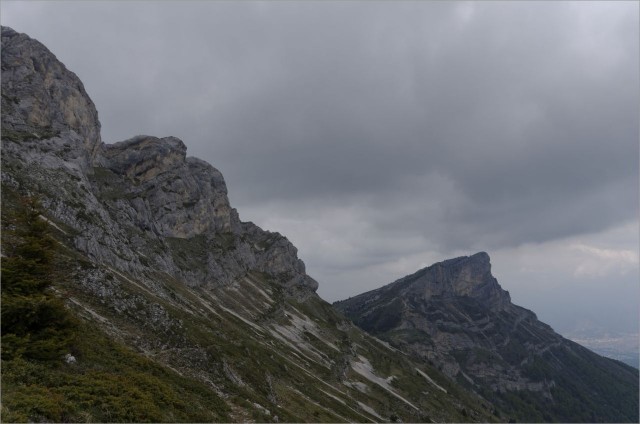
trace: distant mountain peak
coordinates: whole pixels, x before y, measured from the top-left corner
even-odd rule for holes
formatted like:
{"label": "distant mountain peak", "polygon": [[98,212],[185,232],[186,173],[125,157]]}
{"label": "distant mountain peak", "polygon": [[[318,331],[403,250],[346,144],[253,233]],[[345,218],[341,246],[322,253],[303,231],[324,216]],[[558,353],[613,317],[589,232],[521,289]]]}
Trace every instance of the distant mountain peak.
{"label": "distant mountain peak", "polygon": [[491,273],[490,256],[485,252],[479,252],[473,255],[459,257],[439,262],[400,279],[380,289],[382,291],[396,290],[400,293],[411,293],[412,297],[421,299],[425,301],[435,298],[472,297],[487,307],[496,310],[504,309],[512,303],[508,292],[502,289]]}
{"label": "distant mountain peak", "polygon": [[485,265],[490,267],[490,257],[488,253],[484,251],[479,252],[469,256],[463,256],[446,260],[433,265],[454,266],[463,263],[471,262]]}
{"label": "distant mountain peak", "polygon": [[[637,376],[631,368],[598,356],[558,335],[547,325],[539,321],[533,312],[513,304],[507,291],[503,290],[491,272],[490,257],[486,252],[455,258],[436,263],[380,288],[333,304],[364,330],[390,343],[395,347],[434,364],[452,379],[481,394],[525,421],[573,421],[583,412],[566,409],[561,398],[569,396],[577,402],[586,402],[583,397],[591,397],[590,402],[606,398],[607,387],[624,387],[626,399],[608,398],[609,404],[590,411],[593,415],[580,418],[587,421],[610,420],[611,411],[620,408],[626,411],[615,418],[626,420],[631,418],[638,403],[632,398],[637,392]],[[520,411],[510,401],[514,392],[533,405],[527,411]],[[606,371],[594,371],[597,367]]]}

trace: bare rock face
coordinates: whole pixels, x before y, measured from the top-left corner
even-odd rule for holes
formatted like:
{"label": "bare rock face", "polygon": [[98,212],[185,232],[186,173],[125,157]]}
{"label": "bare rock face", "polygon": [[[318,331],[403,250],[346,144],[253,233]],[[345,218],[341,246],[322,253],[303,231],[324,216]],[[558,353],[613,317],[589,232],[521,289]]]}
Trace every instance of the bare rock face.
{"label": "bare rock face", "polygon": [[499,311],[509,307],[510,303],[509,293],[503,290],[491,273],[491,267],[489,255],[485,252],[480,252],[472,256],[456,258],[442,262],[417,273],[419,275],[411,285],[410,292],[426,301],[434,297],[445,297],[466,296],[477,300],[488,306],[495,311]]}
{"label": "bare rock face", "polygon": [[229,205],[225,180],[219,171],[204,161],[186,156],[186,146],[180,139],[173,137],[138,136],[108,146],[101,142],[98,115],[80,80],[40,43],[9,28],[2,27],[2,149],[3,183],[26,194],[37,191],[53,217],[72,230],[75,247],[97,262],[124,270],[153,285],[152,272],[164,272],[191,286],[212,286],[230,284],[250,271],[259,271],[271,275],[279,281],[289,294],[302,298],[315,293],[318,284],[308,276],[294,246],[282,235],[265,231],[250,223],[242,223],[236,210]]}
{"label": "bare rock face", "polygon": [[42,150],[52,151],[67,159],[76,161],[86,167],[93,158],[101,143],[98,115],[94,105],[88,96],[81,81],[49,52],[45,46],[23,34],[19,34],[10,28],[2,27],[2,141],[8,140],[21,143],[24,148],[37,147]]}
{"label": "bare rock face", "polygon": [[[174,137],[159,138],[147,136],[137,136],[132,139],[106,146],[102,149],[96,162],[102,164],[104,168],[93,172],[110,172],[121,177],[118,185],[135,211],[134,219],[143,227],[152,227],[157,236],[189,238],[204,233],[239,231],[239,221],[236,211],[230,207],[224,178],[220,172],[207,163],[195,158],[186,159],[186,147],[182,141]],[[106,190],[113,190],[115,185],[111,182]]]}

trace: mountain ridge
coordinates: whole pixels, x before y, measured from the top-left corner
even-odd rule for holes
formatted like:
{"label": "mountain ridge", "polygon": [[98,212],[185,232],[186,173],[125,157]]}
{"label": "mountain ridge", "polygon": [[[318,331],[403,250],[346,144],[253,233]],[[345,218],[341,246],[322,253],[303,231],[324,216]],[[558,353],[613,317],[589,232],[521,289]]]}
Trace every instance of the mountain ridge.
{"label": "mountain ridge", "polygon": [[[443,371],[451,379],[476,392],[523,421],[581,420],[590,421],[633,421],[637,419],[637,370],[613,360],[601,357],[555,333],[551,327],[539,321],[533,312],[513,304],[507,291],[503,290],[491,272],[490,258],[485,251],[473,255],[446,260],[432,265],[377,289],[334,303],[336,307],[361,328]],[[625,393],[623,398],[609,397],[599,383],[618,393]],[[561,398],[571,406],[566,408],[557,405]],[[519,402],[527,402],[527,406],[517,406]]]}

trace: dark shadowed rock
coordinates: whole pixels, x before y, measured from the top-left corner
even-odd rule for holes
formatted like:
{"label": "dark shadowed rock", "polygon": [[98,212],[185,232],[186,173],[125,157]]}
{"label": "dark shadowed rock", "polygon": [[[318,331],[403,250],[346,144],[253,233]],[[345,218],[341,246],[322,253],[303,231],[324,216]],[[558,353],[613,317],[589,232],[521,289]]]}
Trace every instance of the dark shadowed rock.
{"label": "dark shadowed rock", "polygon": [[[447,260],[423,269],[383,287],[333,304],[361,328],[426,361],[434,364],[452,379],[477,392],[506,410],[520,421],[605,421],[609,420],[632,421],[637,418],[638,370],[597,355],[557,334],[547,325],[539,321],[533,312],[513,304],[507,291],[503,290],[491,273],[490,259],[487,253],[481,252],[474,255]],[[525,410],[513,399],[515,394],[532,406]],[[625,395],[610,397],[611,389]]]}
{"label": "dark shadowed rock", "polygon": [[400,280],[393,284],[402,287],[402,291],[419,297],[426,301],[434,297],[447,298],[458,296],[465,296],[475,299],[496,311],[506,308],[510,303],[510,295],[501,288],[491,273],[490,259],[487,253],[481,252],[472,256],[452,259],[439,263]]}

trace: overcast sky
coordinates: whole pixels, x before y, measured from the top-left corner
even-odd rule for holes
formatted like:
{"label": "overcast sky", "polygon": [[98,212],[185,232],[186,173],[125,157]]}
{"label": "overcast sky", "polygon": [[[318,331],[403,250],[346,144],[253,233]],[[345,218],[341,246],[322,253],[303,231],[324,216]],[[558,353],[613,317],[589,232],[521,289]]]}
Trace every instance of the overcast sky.
{"label": "overcast sky", "polygon": [[310,275],[320,282],[319,294],[330,302],[380,286],[442,259],[484,250],[491,254],[494,274],[516,303],[531,309],[561,332],[590,323],[608,329],[637,331],[639,288],[638,253],[639,73],[639,2],[457,2],[413,1],[151,2],[18,2],[2,0],[1,22],[42,42],[81,79],[98,109],[104,142],[116,142],[140,134],[181,137],[190,154],[207,160],[225,174],[231,202],[243,219],[286,235],[297,247]]}

